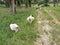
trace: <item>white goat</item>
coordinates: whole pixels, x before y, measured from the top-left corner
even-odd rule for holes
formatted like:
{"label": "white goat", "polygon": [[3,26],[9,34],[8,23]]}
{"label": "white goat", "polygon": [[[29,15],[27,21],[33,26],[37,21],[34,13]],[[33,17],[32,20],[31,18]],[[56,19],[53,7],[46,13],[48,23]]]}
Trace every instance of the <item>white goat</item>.
{"label": "white goat", "polygon": [[31,15],[28,17],[27,18],[28,23],[30,23],[31,24],[34,19],[35,18]]}
{"label": "white goat", "polygon": [[19,27],[17,24],[10,24],[10,29],[13,31],[17,32]]}

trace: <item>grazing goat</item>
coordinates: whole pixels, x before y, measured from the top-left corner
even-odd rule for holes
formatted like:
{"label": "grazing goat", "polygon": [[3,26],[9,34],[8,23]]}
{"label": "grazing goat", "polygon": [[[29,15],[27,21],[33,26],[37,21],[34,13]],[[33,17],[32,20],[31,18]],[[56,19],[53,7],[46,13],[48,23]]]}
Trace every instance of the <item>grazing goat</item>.
{"label": "grazing goat", "polygon": [[29,22],[31,24],[33,22],[34,18],[31,14],[29,17],[27,17],[28,24]]}
{"label": "grazing goat", "polygon": [[10,29],[13,31],[17,32],[19,28],[20,27],[16,24],[10,24]]}

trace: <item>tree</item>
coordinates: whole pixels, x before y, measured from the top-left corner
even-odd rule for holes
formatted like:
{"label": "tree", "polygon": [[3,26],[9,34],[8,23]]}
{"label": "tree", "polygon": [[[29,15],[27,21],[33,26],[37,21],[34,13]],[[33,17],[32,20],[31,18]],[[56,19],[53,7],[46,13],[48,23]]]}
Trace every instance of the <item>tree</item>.
{"label": "tree", "polygon": [[14,0],[10,0],[10,11],[13,15],[14,13],[15,15],[16,11]]}
{"label": "tree", "polygon": [[22,5],[21,4],[21,0],[18,0],[16,1],[18,6]]}
{"label": "tree", "polygon": [[0,4],[4,4],[4,1],[2,0],[0,0]]}
{"label": "tree", "polygon": [[43,0],[37,0],[38,6],[45,3],[44,2]]}
{"label": "tree", "polygon": [[49,0],[44,0],[44,6],[50,6],[48,4]]}
{"label": "tree", "polygon": [[53,6],[55,7],[57,3],[58,6],[59,0],[53,0],[54,5]]}
{"label": "tree", "polygon": [[25,2],[25,6],[27,7],[31,7],[32,1],[33,0],[24,0]]}
{"label": "tree", "polygon": [[10,6],[10,0],[5,0],[5,6],[8,7]]}
{"label": "tree", "polygon": [[28,0],[29,4],[29,7],[31,7],[31,0]]}
{"label": "tree", "polygon": [[24,0],[26,8],[28,7],[28,0]]}

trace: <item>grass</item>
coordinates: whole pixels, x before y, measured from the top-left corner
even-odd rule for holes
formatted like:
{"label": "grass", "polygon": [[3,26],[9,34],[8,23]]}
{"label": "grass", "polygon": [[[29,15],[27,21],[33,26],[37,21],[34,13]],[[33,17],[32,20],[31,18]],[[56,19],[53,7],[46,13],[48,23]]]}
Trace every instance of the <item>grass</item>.
{"label": "grass", "polygon": [[[31,14],[33,14],[34,18],[35,17],[37,16],[35,10],[35,8],[34,7],[30,8],[25,11],[21,11],[17,9],[17,14],[14,15],[10,14],[9,9],[10,8],[0,7],[0,45],[34,45],[34,43],[33,43],[36,38],[37,34],[35,27],[36,27],[36,22],[35,24],[36,20],[36,18],[35,20],[30,26],[29,22],[28,24],[26,18]],[[11,30],[9,27],[9,26],[11,23],[15,23],[19,25],[20,28],[18,32],[16,33],[12,31]],[[20,8],[19,7],[19,9],[20,9]]]}

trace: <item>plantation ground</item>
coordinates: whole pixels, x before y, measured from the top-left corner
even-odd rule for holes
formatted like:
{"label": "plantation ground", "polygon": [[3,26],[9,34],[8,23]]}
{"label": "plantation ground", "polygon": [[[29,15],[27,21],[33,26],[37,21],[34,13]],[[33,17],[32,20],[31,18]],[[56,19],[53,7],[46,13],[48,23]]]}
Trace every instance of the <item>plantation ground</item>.
{"label": "plantation ground", "polygon": [[[36,7],[34,7],[23,10],[19,8],[17,8],[17,14],[14,15],[10,14],[9,9],[4,7],[0,7],[0,45],[34,45],[34,41],[37,39],[35,38],[39,36],[37,36],[38,33],[37,32],[38,28],[41,28],[39,27],[37,27],[37,19],[39,19],[37,17],[38,15],[36,11]],[[39,18],[41,18],[41,20],[49,20],[50,21],[49,24],[53,29],[53,31],[52,29],[50,33],[51,35],[50,39],[51,45],[53,45],[54,41],[57,45],[60,45],[60,7],[41,7],[41,12],[42,14]],[[20,28],[18,32],[16,33],[10,30],[9,25],[10,23],[14,23],[18,24]],[[33,15],[35,18],[34,22],[30,25],[31,24],[28,24],[26,19],[30,14],[34,14]],[[40,29],[40,34],[42,34],[41,30]]]}

